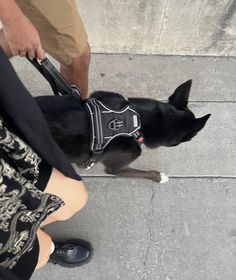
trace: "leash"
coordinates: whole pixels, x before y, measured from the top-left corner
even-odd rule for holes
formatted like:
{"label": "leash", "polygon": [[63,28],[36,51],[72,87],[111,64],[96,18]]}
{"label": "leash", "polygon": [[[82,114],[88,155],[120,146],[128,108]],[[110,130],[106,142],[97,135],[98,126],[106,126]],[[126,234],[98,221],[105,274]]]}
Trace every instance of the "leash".
{"label": "leash", "polygon": [[72,94],[78,96],[80,96],[80,92],[79,88],[73,85],[69,85],[67,81],[66,81],[55,67],[50,61],[48,58],[46,58],[39,62],[36,57],[32,59],[27,56],[26,55],[27,60],[40,72],[49,83],[51,87],[54,94],[55,95],[59,95],[59,94],[63,95],[67,95]]}

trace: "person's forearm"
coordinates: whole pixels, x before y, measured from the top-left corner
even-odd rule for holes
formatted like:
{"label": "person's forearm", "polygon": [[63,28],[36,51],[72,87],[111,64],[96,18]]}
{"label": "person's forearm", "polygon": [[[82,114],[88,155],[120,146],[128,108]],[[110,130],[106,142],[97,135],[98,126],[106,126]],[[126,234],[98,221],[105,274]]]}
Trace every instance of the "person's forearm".
{"label": "person's forearm", "polygon": [[[2,31],[2,35],[6,47],[4,49],[10,58],[13,55],[19,55],[23,57],[27,55],[32,58],[36,57],[42,61],[45,57],[45,53],[42,47],[39,35],[37,30],[31,22],[23,13],[14,0],[0,0],[0,20],[3,24]],[[4,44],[0,42],[1,48]]]}
{"label": "person's forearm", "polygon": [[14,0],[0,0],[0,20],[3,24],[3,25],[10,21],[11,20],[13,20],[22,15],[24,15],[23,14],[18,6]]}

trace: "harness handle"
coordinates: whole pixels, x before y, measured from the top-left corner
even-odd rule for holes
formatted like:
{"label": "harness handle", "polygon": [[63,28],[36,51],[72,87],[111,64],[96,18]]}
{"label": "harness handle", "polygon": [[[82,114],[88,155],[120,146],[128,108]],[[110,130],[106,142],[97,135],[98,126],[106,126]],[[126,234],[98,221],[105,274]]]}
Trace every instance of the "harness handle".
{"label": "harness handle", "polygon": [[67,83],[67,82],[58,71],[50,61],[47,57],[40,62],[35,58],[32,59],[27,56],[26,55],[27,60],[40,72],[49,83],[53,91],[54,95],[59,95],[59,93],[63,95],[67,95],[72,94],[79,96],[80,96],[80,92],[79,88],[73,85],[72,86]]}

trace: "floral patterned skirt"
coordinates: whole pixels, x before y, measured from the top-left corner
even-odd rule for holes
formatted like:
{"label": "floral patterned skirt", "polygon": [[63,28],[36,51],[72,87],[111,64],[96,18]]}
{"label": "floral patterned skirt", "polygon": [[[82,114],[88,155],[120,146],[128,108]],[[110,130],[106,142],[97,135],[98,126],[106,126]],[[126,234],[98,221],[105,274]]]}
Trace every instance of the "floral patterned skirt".
{"label": "floral patterned skirt", "polygon": [[58,197],[50,194],[44,193],[43,191],[50,176],[51,168],[37,153],[10,129],[0,115],[0,266],[4,267],[10,270],[20,278],[25,280],[30,278],[34,270],[37,263],[39,252],[39,246],[36,234],[37,230],[42,222],[47,216],[55,211],[65,203]]}

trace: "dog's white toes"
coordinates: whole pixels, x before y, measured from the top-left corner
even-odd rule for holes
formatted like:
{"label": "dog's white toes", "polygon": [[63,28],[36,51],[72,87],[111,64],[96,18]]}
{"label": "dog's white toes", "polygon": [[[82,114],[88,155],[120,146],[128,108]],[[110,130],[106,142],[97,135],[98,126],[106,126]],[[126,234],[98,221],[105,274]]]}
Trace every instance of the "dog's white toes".
{"label": "dog's white toes", "polygon": [[160,183],[163,183],[161,184],[168,182],[169,181],[169,177],[165,174],[164,173],[160,173],[161,177],[161,179]]}

